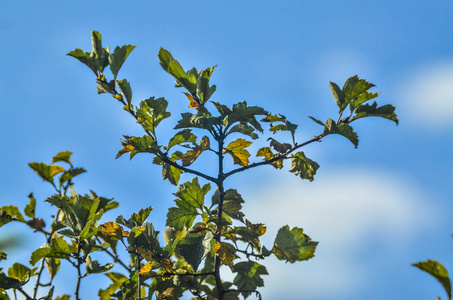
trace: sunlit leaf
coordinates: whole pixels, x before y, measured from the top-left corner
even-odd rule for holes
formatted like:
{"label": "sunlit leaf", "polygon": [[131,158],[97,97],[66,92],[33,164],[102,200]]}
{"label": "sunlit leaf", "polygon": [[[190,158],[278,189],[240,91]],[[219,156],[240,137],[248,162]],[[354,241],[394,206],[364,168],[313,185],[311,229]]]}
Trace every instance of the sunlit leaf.
{"label": "sunlit leaf", "polygon": [[238,139],[229,143],[227,147],[224,149],[224,153],[227,153],[231,155],[233,159],[234,164],[238,164],[242,166],[248,166],[250,154],[245,148],[249,146],[253,143],[251,142],[241,138]]}
{"label": "sunlit leaf", "polygon": [[174,135],[174,137],[170,139],[167,149],[169,150],[172,147],[176,145],[180,145],[184,143],[192,143],[196,142],[197,138],[191,131],[190,129],[185,129],[181,131],[180,131]]}
{"label": "sunlit leaf", "polygon": [[60,259],[56,258],[46,258],[45,261],[45,265],[50,277],[50,279],[53,279],[59,271],[61,263],[60,264]]}
{"label": "sunlit leaf", "polygon": [[228,132],[228,134],[230,134],[236,132],[241,133],[245,135],[249,136],[253,139],[257,139],[258,137],[258,135],[254,132],[255,130],[255,128],[249,125],[246,124],[248,123],[241,123],[232,127]]}
{"label": "sunlit leaf", "polygon": [[[263,156],[266,161],[273,159],[280,156],[279,154],[275,154],[273,153],[271,148],[269,147],[263,147],[259,149],[256,155],[258,157]],[[271,163],[271,165],[278,169],[281,169],[283,166],[283,159],[279,159]]]}
{"label": "sunlit leaf", "polygon": [[34,170],[36,174],[44,180],[49,182],[53,184],[52,166],[41,163],[31,162],[33,163],[29,163],[29,166]]}
{"label": "sunlit leaf", "polygon": [[8,270],[8,276],[12,278],[16,279],[22,282],[23,281],[28,281],[31,276],[36,276],[35,271],[36,273],[37,268],[30,269],[27,267],[19,263],[14,263]]}
{"label": "sunlit leaf", "polygon": [[131,219],[135,221],[137,225],[137,226],[141,226],[145,221],[148,217],[150,213],[153,209],[153,207],[149,206],[150,207],[139,209],[141,210],[137,213],[133,213],[131,216]]}
{"label": "sunlit leaf", "polygon": [[194,142],[193,145],[192,150],[187,151],[182,157],[182,162],[183,166],[188,166],[192,164],[201,154],[204,151],[209,149],[210,147],[210,141],[208,137],[204,136],[200,142],[200,146]]}
{"label": "sunlit leaf", "polygon": [[431,275],[443,286],[445,290],[448,295],[448,298],[451,299],[452,295],[452,290],[450,276],[449,278],[448,272],[444,266],[439,262],[431,260],[426,260],[428,261],[420,262],[411,265],[413,265],[421,270],[426,272]]}
{"label": "sunlit leaf", "polygon": [[28,196],[28,197],[30,200],[29,204],[27,204],[24,210],[25,215],[30,218],[34,218],[35,216],[36,200],[33,195],[33,193],[30,193]]}
{"label": "sunlit leaf", "polygon": [[257,106],[247,106],[247,102],[243,101],[233,105],[232,110],[228,117],[228,126],[230,126],[237,122],[247,123],[253,127],[260,132],[264,132],[260,124],[256,119],[256,116],[261,115],[268,115],[268,112],[262,108]]}
{"label": "sunlit leaf", "polygon": [[99,265],[101,264],[97,261],[93,260],[92,261],[90,255],[88,255],[86,261],[86,270],[88,274],[98,273],[102,273],[107,271],[111,269],[115,265],[112,263],[108,263],[104,265]]}
{"label": "sunlit leaf", "polygon": [[116,82],[121,92],[124,96],[126,99],[128,106],[130,106],[132,102],[132,90],[130,84],[126,79],[122,79],[117,81]]}
{"label": "sunlit leaf", "polygon": [[288,262],[293,263],[299,261],[307,260],[313,257],[318,243],[311,240],[311,238],[304,234],[302,228],[294,227],[291,231],[287,224],[279,230],[276,237],[272,251],[276,257],[280,260],[285,260]]}
{"label": "sunlit leaf", "polygon": [[370,88],[376,86],[373,84],[368,82],[364,79],[361,79],[356,75],[347,79],[344,85],[342,90],[344,94],[344,96],[345,102],[342,103],[341,110],[342,110],[356,98],[360,96],[363,93],[370,89]]}
{"label": "sunlit leaf", "polygon": [[65,162],[71,165],[72,163],[70,159],[70,158],[73,153],[70,151],[64,151],[57,153],[52,159],[52,164],[56,163],[57,162]]}
{"label": "sunlit leaf", "polygon": [[232,268],[234,264],[234,260],[238,258],[236,254],[236,250],[233,245],[223,242],[216,242],[216,243],[212,248],[215,253],[220,259],[222,264],[227,265]]}
{"label": "sunlit leaf", "polygon": [[137,110],[137,122],[139,122],[145,130],[148,130],[154,133],[155,129],[159,124],[163,120],[171,116],[171,113],[167,111],[168,102],[163,98],[159,98],[155,99],[153,96],[148,99],[140,102],[140,106]]}
{"label": "sunlit leaf", "polygon": [[122,240],[123,237],[128,237],[129,233],[124,231],[123,229],[118,223],[114,222],[107,222],[103,224],[100,227],[101,232],[110,237],[113,237],[117,239]]}
{"label": "sunlit leaf", "polygon": [[66,182],[70,181],[73,178],[77,176],[86,172],[86,170],[82,168],[74,168],[66,171],[61,175],[59,179],[60,185],[61,186]]}
{"label": "sunlit leaf", "polygon": [[345,104],[344,106],[345,100],[345,96],[343,92],[336,83],[330,82],[330,88],[335,101],[340,110],[345,109],[343,108],[347,106]]}

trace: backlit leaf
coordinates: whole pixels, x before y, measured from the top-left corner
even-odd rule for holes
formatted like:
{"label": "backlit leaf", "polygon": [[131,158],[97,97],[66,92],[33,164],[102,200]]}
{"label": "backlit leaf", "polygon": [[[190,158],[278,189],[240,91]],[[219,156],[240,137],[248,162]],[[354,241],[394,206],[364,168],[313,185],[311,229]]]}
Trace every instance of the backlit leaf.
{"label": "backlit leaf", "polygon": [[179,248],[179,252],[189,264],[193,267],[195,271],[197,270],[199,265],[203,260],[211,249],[211,241],[213,238],[213,234],[209,231],[205,231],[200,233],[187,235],[187,236],[180,240],[177,246]]}
{"label": "backlit leaf", "polygon": [[140,102],[140,106],[137,110],[137,122],[139,122],[145,130],[148,130],[154,133],[155,129],[159,124],[163,120],[171,116],[171,113],[166,111],[168,103],[164,98],[159,98],[155,99],[153,96],[148,99]]}
{"label": "backlit leaf", "polygon": [[371,105],[367,104],[359,106],[356,110],[355,113],[356,113],[354,117],[353,117],[351,121],[354,120],[361,118],[372,116],[380,117],[388,119],[393,121],[398,125],[399,120],[395,112],[395,107],[389,104],[379,107],[377,107],[377,103],[375,102]]}
{"label": "backlit leaf", "polygon": [[36,174],[44,180],[49,182],[53,184],[52,166],[41,163],[31,162],[33,163],[29,163],[29,166],[34,170]]}
{"label": "backlit leaf", "polygon": [[340,110],[344,109],[345,105],[344,106],[345,100],[345,96],[343,92],[336,83],[330,82],[330,88],[335,101]]}
{"label": "backlit leaf", "polygon": [[112,263],[108,263],[104,265],[99,265],[101,264],[97,261],[93,260],[92,261],[90,255],[88,255],[86,261],[86,270],[88,274],[100,273],[105,272],[113,268],[114,264]]}
{"label": "backlit leaf", "polygon": [[30,269],[27,267],[19,263],[14,263],[8,270],[8,276],[12,278],[16,279],[22,282],[23,281],[28,281],[30,277],[36,275],[35,273],[37,269],[37,268]]}
{"label": "backlit leaf", "polygon": [[285,260],[288,262],[293,263],[299,261],[307,260],[313,257],[318,243],[311,240],[311,238],[304,234],[302,228],[295,227],[290,230],[288,224],[279,230],[276,237],[272,251],[276,257],[280,260]]}
{"label": "backlit leaf", "polygon": [[258,263],[253,261],[248,261],[236,263],[233,267],[233,272],[237,274],[233,282],[238,288],[238,289],[244,291],[241,293],[244,298],[246,298],[251,295],[251,291],[255,291],[259,287],[264,287],[264,282],[261,276],[264,275],[268,275],[266,268]]}
{"label": "backlit leaf", "polygon": [[56,163],[57,162],[65,162],[69,164],[72,164],[70,158],[73,153],[70,151],[64,151],[57,153],[52,159],[52,164]]}
{"label": "backlit leaf", "polygon": [[426,272],[431,275],[443,286],[445,290],[448,295],[448,298],[451,299],[452,295],[452,291],[451,282],[450,278],[446,269],[442,264],[436,261],[430,260],[426,260],[428,261],[420,262],[411,265],[413,265],[421,270]]}
{"label": "backlit leaf", "polygon": [[114,75],[114,79],[116,79],[118,73],[123,64],[129,55],[136,46],[130,45],[124,45],[121,47],[117,46],[114,50],[112,54],[111,52],[108,58],[110,66],[110,69],[113,75]]}
{"label": "backlit leaf", "polygon": [[263,132],[263,130],[260,123],[256,120],[256,116],[261,115],[268,115],[268,112],[262,108],[257,106],[247,106],[247,102],[243,101],[233,105],[232,110],[228,117],[228,122],[227,126],[230,126],[237,122],[247,123],[253,127],[260,132]]}
{"label": "backlit leaf", "polygon": [[52,279],[53,279],[59,271],[61,263],[60,264],[60,259],[56,258],[46,258],[45,261],[46,268],[48,271],[51,280]]}
{"label": "backlit leaf", "polygon": [[185,129],[176,133],[174,137],[170,139],[167,149],[169,150],[172,147],[176,145],[180,145],[184,143],[191,143],[196,142],[197,138],[191,131],[190,129]]}
{"label": "backlit leaf", "polygon": [[358,79],[360,78],[356,75],[347,79],[344,85],[342,90],[344,94],[345,101],[342,105],[340,110],[342,110],[356,98],[360,96],[363,93],[370,89],[370,88],[375,86],[374,84],[370,83],[363,79]]}
{"label": "backlit leaf", "polygon": [[201,154],[204,151],[209,149],[210,147],[210,141],[208,137],[204,136],[200,142],[200,146],[194,142],[193,145],[192,150],[187,151],[182,157],[182,162],[183,166],[188,166],[194,162]]}
{"label": "backlit leaf", "polygon": [[353,131],[353,129],[349,124],[345,123],[340,123],[338,124],[333,120],[329,118],[325,124],[323,135],[326,136],[330,134],[336,134],[341,135],[351,141],[354,145],[357,148],[359,140],[358,139],[357,133]]}
{"label": "backlit leaf", "polygon": [[35,216],[36,200],[33,195],[33,193],[30,193],[28,196],[28,197],[30,200],[29,204],[27,204],[24,210],[25,215],[30,218],[34,218]]}
{"label": "backlit leaf", "polygon": [[235,133],[233,132],[238,132],[251,137],[253,139],[257,139],[258,137],[258,135],[254,132],[255,130],[255,128],[251,126],[247,125],[247,123],[241,123],[232,127],[228,132],[228,134]]}
{"label": "backlit leaf", "polygon": [[114,222],[107,222],[103,224],[100,227],[101,232],[110,237],[113,237],[117,239],[122,240],[123,237],[127,237],[129,234],[123,230],[123,229],[118,223]]}
{"label": "backlit leaf", "polygon": [[126,99],[128,106],[130,106],[132,102],[132,90],[130,84],[126,79],[122,79],[117,81],[116,82],[121,92],[124,96]]}

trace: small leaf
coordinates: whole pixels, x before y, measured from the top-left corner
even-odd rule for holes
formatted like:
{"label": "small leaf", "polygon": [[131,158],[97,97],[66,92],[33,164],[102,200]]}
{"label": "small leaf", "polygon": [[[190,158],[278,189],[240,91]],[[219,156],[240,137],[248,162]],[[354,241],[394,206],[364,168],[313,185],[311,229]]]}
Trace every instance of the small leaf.
{"label": "small leaf", "polygon": [[249,164],[249,160],[250,154],[245,148],[251,145],[253,143],[241,138],[238,139],[229,143],[225,150],[224,148],[224,153],[228,153],[232,156],[234,164],[238,164],[242,166],[246,166]]}
{"label": "small leaf", "polygon": [[299,261],[307,260],[314,257],[314,253],[316,249],[318,242],[313,242],[308,236],[304,234],[302,228],[295,227],[290,230],[288,224],[279,230],[276,237],[272,251],[276,257],[280,260],[285,260],[288,262],[293,263]]}
{"label": "small leaf", "polygon": [[57,162],[65,162],[71,165],[72,165],[70,158],[73,153],[70,151],[64,151],[57,153],[52,159],[52,164],[56,163]]}
{"label": "small leaf", "polygon": [[191,131],[190,129],[185,129],[176,133],[174,137],[170,139],[167,149],[169,150],[171,148],[176,145],[180,145],[184,143],[192,143],[196,142],[197,138]]}
{"label": "small leaf", "polygon": [[313,181],[317,170],[320,166],[315,162],[306,157],[304,153],[301,151],[291,155],[291,169],[288,171],[295,173],[296,176],[300,176],[302,180],[303,179],[308,179],[309,181]]}
{"label": "small leaf", "polygon": [[123,240],[123,237],[127,237],[129,234],[123,230],[123,228],[116,222],[109,222],[102,224],[100,227],[101,232],[108,236],[109,237],[113,237],[119,240]]}
{"label": "small leaf", "polygon": [[110,69],[113,75],[114,75],[114,79],[116,79],[118,73],[123,64],[129,55],[136,46],[130,45],[124,45],[121,47],[117,46],[114,50],[113,53],[110,54],[108,58],[110,65]]}
{"label": "small leaf", "polygon": [[140,106],[137,110],[137,122],[139,122],[145,130],[148,130],[154,133],[155,129],[159,124],[163,120],[171,116],[171,113],[166,111],[168,103],[164,98],[159,98],[155,99],[153,96],[148,99],[140,102]]}
{"label": "small leaf", "polygon": [[153,209],[153,207],[149,206],[149,207],[142,209],[137,213],[133,213],[130,218],[136,222],[136,226],[142,226],[142,225],[148,217],[151,212]]}
{"label": "small leaf", "polygon": [[66,171],[59,177],[60,187],[66,182],[68,182],[73,178],[77,176],[86,172],[86,170],[82,168],[74,168]]}
{"label": "small leaf", "polygon": [[356,98],[360,96],[363,93],[370,89],[370,88],[375,86],[374,84],[370,83],[363,79],[358,79],[360,78],[356,75],[347,79],[344,85],[342,90],[344,94],[345,101],[343,102],[341,107],[340,110],[342,110]]}
{"label": "small leaf", "polygon": [[60,264],[60,259],[56,258],[46,258],[45,261],[46,269],[47,269],[51,280],[55,277],[58,272],[60,268],[61,262]]}
{"label": "small leaf", "polygon": [[193,96],[186,92],[184,92],[184,93],[188,99],[189,101],[189,108],[192,108],[197,109],[199,107],[199,103],[193,98]]}
{"label": "small leaf", "polygon": [[32,270],[25,266],[19,263],[14,263],[8,270],[8,276],[12,278],[16,279],[22,282],[24,281],[28,281],[30,277],[36,275],[35,273],[37,269],[37,268],[32,269]]}
{"label": "small leaf", "polygon": [[99,265],[101,264],[97,261],[92,261],[90,255],[88,255],[86,261],[86,268],[87,274],[103,273],[111,269],[115,265],[112,263],[108,263],[104,265]]}
{"label": "small leaf", "polygon": [[163,163],[162,172],[162,174],[163,180],[168,179],[170,183],[174,184],[172,185],[177,185],[179,181],[180,177],[180,176],[183,172],[182,170],[171,165],[167,163]]}
{"label": "small leaf", "polygon": [[[258,157],[263,156],[266,161],[273,159],[280,156],[279,154],[275,154],[273,153],[271,148],[269,147],[263,147],[259,149],[256,155]],[[271,163],[271,165],[278,169],[281,169],[283,166],[283,159],[279,159]]]}
{"label": "small leaf", "polygon": [[428,260],[424,262],[419,262],[412,265],[420,269],[421,270],[426,272],[431,275],[443,286],[445,290],[448,295],[448,298],[451,299],[452,295],[452,291],[450,278],[446,269],[442,264],[436,261],[430,260]]}
{"label": "small leaf", "polygon": [[193,147],[192,150],[187,151],[182,157],[182,162],[183,166],[188,166],[192,164],[201,154],[202,152],[207,150],[210,149],[210,141],[208,137],[204,136],[200,142],[200,145],[193,143]]}
{"label": "small leaf", "polygon": [[36,174],[44,180],[49,182],[49,183],[53,184],[52,166],[47,165],[43,163],[39,163],[33,162],[28,165],[34,170]]}
{"label": "small leaf", "polygon": [[345,100],[345,96],[343,92],[339,87],[338,85],[332,82],[330,82],[330,88],[335,101],[340,110],[344,109],[345,105],[344,106]]}
{"label": "small leaf", "polygon": [[233,132],[238,132],[251,137],[253,139],[257,139],[258,137],[258,135],[254,132],[255,130],[255,128],[251,126],[247,125],[247,123],[241,123],[232,127],[228,132],[228,134],[235,133]]}
{"label": "small leaf", "polygon": [[132,101],[132,90],[130,84],[126,79],[124,79],[116,81],[117,85],[118,85],[121,92],[125,97],[128,105],[130,108]]}
{"label": "small leaf", "polygon": [[25,215],[30,218],[34,218],[35,216],[36,200],[33,195],[33,193],[30,193],[28,196],[28,197],[30,200],[29,204],[27,204],[24,210]]}

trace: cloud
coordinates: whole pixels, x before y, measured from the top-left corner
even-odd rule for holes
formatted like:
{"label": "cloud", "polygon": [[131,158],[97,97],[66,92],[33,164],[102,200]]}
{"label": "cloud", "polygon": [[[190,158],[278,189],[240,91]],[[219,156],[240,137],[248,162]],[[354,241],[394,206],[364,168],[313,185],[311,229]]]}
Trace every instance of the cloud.
{"label": "cloud", "polygon": [[[270,186],[263,186],[260,191],[249,191],[252,196],[260,201],[250,201],[246,203],[246,215],[256,216],[256,221],[263,222],[269,227],[262,243],[270,248],[279,227],[287,224],[304,228],[304,232],[314,240],[320,241],[315,258],[306,262],[287,264],[271,259],[265,263],[271,276],[265,279],[264,298],[273,299],[279,298],[297,299],[303,290],[306,299],[346,299],[372,283],[371,269],[382,264],[398,261],[411,250],[412,243],[430,228],[425,227],[437,225],[427,216],[433,215],[435,209],[424,204],[421,200],[422,193],[409,183],[386,172],[381,172],[359,169],[332,173],[342,177],[333,176],[307,184],[293,181],[288,182],[288,178],[279,179]],[[373,260],[368,256],[371,251],[375,255]],[[288,286],[297,288],[286,290]]]}
{"label": "cloud", "polygon": [[411,75],[403,82],[400,93],[401,105],[402,103],[401,111],[406,111],[407,115],[405,118],[424,127],[428,125],[432,128],[440,129],[446,125],[453,125],[453,61],[446,61],[425,66],[413,71]]}

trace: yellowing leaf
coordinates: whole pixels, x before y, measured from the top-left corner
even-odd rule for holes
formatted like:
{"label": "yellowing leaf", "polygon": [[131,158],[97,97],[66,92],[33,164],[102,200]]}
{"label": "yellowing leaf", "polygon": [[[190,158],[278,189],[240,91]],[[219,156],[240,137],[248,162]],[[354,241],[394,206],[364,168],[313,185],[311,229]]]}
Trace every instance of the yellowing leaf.
{"label": "yellowing leaf", "polygon": [[231,267],[233,267],[233,260],[239,257],[235,254],[236,250],[233,245],[223,242],[216,242],[212,249],[220,259],[222,263]]}
{"label": "yellowing leaf", "polygon": [[66,170],[62,167],[58,165],[55,165],[51,166],[51,172],[50,174],[52,177],[57,174],[65,171]]}
{"label": "yellowing leaf", "polygon": [[189,108],[192,108],[197,109],[199,106],[198,102],[188,93],[186,92],[182,92],[185,94],[189,101]]}
{"label": "yellowing leaf", "polygon": [[183,166],[188,166],[194,162],[201,154],[204,151],[210,148],[210,141],[208,137],[204,136],[200,142],[200,145],[193,143],[194,147],[190,150],[185,153],[182,157],[182,162]]}
{"label": "yellowing leaf", "polygon": [[113,97],[119,101],[123,100],[122,99],[122,95],[120,94],[115,94]]}
{"label": "yellowing leaf", "polygon": [[151,275],[152,269],[152,264],[149,260],[143,267],[142,266],[139,272],[140,275]]}
{"label": "yellowing leaf", "polygon": [[114,237],[118,239],[122,239],[124,237],[128,237],[129,235],[129,233],[123,230],[121,226],[118,223],[114,222],[108,222],[101,225],[100,226],[101,232],[110,237]]}
{"label": "yellowing leaf", "polygon": [[[270,160],[279,156],[280,155],[276,154],[273,153],[271,148],[269,147],[264,147],[259,149],[256,155],[257,157],[262,156],[263,156],[266,161]],[[283,166],[283,160],[281,159],[279,160],[277,160],[271,163],[271,165],[278,169],[281,169]]]}
{"label": "yellowing leaf", "polygon": [[224,153],[228,153],[232,156],[234,164],[238,164],[242,166],[247,166],[249,163],[248,157],[249,159],[250,155],[250,154],[245,148],[251,145],[253,143],[242,138],[238,138],[238,139],[232,142],[224,149]]}
{"label": "yellowing leaf", "polygon": [[131,145],[121,143],[123,144],[123,149],[120,150],[117,154],[116,159],[120,157],[124,154],[132,151],[133,149],[134,151],[134,147]]}

